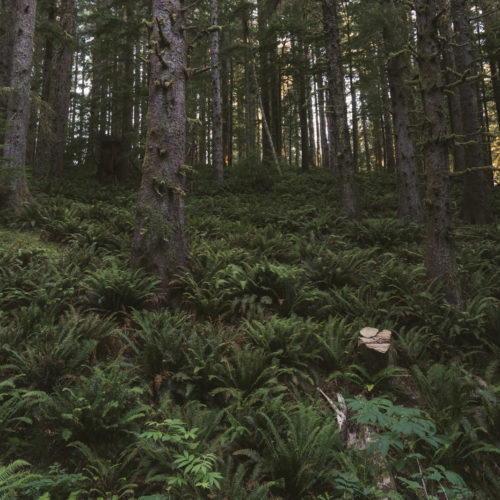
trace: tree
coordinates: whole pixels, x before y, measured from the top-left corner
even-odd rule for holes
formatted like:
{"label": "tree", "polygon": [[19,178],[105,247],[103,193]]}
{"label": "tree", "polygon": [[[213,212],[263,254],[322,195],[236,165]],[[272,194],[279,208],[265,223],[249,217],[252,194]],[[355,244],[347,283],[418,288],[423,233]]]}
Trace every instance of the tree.
{"label": "tree", "polygon": [[187,256],[187,251],[184,232],[184,205],[186,126],[186,92],[187,46],[185,37],[187,11],[184,0],[153,0],[153,20],[151,24],[150,59],[150,71],[151,71],[146,150],[143,166],[143,172],[137,207],[136,222],[132,246],[132,266],[136,268],[143,267],[161,279],[163,290],[167,289],[169,279],[176,268],[185,264]]}
{"label": "tree", "polygon": [[404,24],[393,0],[383,0],[386,10],[386,22],[383,27],[383,36],[386,48],[387,66],[387,75],[389,83],[394,124],[396,153],[396,164],[398,175],[399,199],[399,209],[400,215],[403,219],[416,222],[422,222],[422,214],[420,198],[417,182],[417,165],[413,140],[411,133],[410,109],[408,89],[406,82],[409,78],[408,57],[406,47],[407,43]]}
{"label": "tree", "polygon": [[9,92],[6,112],[7,126],[5,131],[3,155],[0,173],[1,178],[0,191],[0,203],[12,209],[15,213],[19,213],[24,202],[30,199],[30,194],[26,180],[25,165],[29,107],[30,79],[36,11],[36,0],[16,0],[12,5],[15,29],[11,39],[12,43],[9,82]]}
{"label": "tree", "polygon": [[329,131],[331,139],[330,155],[330,164],[338,175],[340,186],[340,199],[343,210],[350,219],[358,216],[358,203],[354,173],[355,169],[351,151],[349,130],[347,122],[347,115],[344,86],[344,76],[342,68],[337,6],[335,0],[322,0],[324,32],[326,48],[329,97]]}
{"label": "tree", "polygon": [[221,88],[220,66],[219,53],[219,35],[220,27],[218,23],[219,9],[218,0],[211,0],[211,22],[210,33],[211,43],[211,65],[212,87],[212,114],[213,136],[213,165],[215,178],[217,182],[223,181],[223,171],[224,167],[223,160],[223,138]]}
{"label": "tree", "polygon": [[[483,146],[483,136],[480,117],[481,109],[478,102],[478,96],[474,78],[475,74],[473,61],[471,33],[468,18],[466,0],[451,0],[450,4],[455,34],[455,54],[456,66],[459,77],[462,81],[459,87],[463,124],[463,136],[462,140],[465,144],[465,160],[467,169],[473,169],[477,167],[484,167],[488,164],[485,158]],[[483,224],[492,222],[493,218],[490,202],[491,177],[485,169],[465,172],[463,186],[464,190],[462,208],[464,218],[467,222],[475,224]]]}
{"label": "tree", "polygon": [[50,177],[58,177],[62,174],[64,160],[65,138],[70,102],[71,78],[76,24],[75,0],[62,0],[57,7],[56,1],[50,3],[48,11],[48,21],[50,28],[46,38],[45,55],[42,88],[42,98],[48,110],[48,116],[44,123],[48,126],[38,126],[38,132],[36,162],[34,166],[35,174],[41,174],[47,165]]}
{"label": "tree", "polygon": [[444,100],[444,87],[440,61],[441,49],[438,28],[439,18],[443,11],[443,2],[432,0],[416,0],[415,5],[417,17],[418,42],[417,40],[418,62],[424,114],[426,118],[424,152],[427,175],[427,188],[426,201],[427,213],[426,230],[427,234],[426,261],[427,275],[433,279],[437,278],[443,282],[447,300],[454,305],[460,303],[461,295],[452,232],[452,224],[449,161],[448,157],[446,112]]}
{"label": "tree", "polygon": [[12,2],[2,1],[0,5],[0,17],[2,21],[0,24],[0,90],[0,118],[0,147],[3,145],[7,114],[8,93],[5,89],[9,88],[11,71],[14,29],[15,27],[15,9],[10,5]]}

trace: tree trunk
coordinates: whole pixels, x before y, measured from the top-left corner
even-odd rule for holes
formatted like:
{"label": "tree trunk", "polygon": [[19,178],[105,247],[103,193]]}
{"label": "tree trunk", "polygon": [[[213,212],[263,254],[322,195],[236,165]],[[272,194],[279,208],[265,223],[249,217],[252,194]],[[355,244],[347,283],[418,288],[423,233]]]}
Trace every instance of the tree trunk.
{"label": "tree trunk", "polygon": [[451,130],[454,136],[452,149],[453,155],[453,168],[455,172],[465,170],[466,166],[465,153],[463,142],[463,123],[462,110],[459,91],[457,87],[452,85],[456,79],[457,71],[453,46],[454,42],[449,15],[442,14],[440,21],[440,34],[446,41],[443,51],[443,63],[445,67],[444,74],[446,84],[450,87],[447,93],[447,97]]}
{"label": "tree trunk", "polygon": [[348,72],[351,101],[352,127],[352,151],[354,164],[358,169],[359,159],[359,139],[358,120],[358,116],[356,92],[356,88],[354,84],[354,66],[353,61],[352,38],[352,31],[349,14],[347,7],[347,2],[344,3],[347,36],[348,52]]}
{"label": "tree trunk", "polygon": [[308,121],[308,105],[306,88],[306,73],[307,61],[305,53],[305,49],[303,43],[300,41],[294,44],[296,48],[296,55],[295,59],[296,63],[294,79],[297,90],[297,94],[299,111],[300,133],[301,143],[301,167],[302,171],[307,171],[310,166],[310,147]]}
{"label": "tree trunk", "polygon": [[439,15],[442,8],[442,0],[415,0],[418,37],[417,45],[420,80],[424,113],[426,118],[424,154],[427,173],[427,224],[426,268],[428,277],[432,279],[436,278],[443,282],[447,300],[453,304],[460,304],[461,297],[452,231],[452,216],[450,202],[450,178],[447,143],[447,128],[442,77],[440,63],[440,43],[438,31]]}
{"label": "tree trunk", "polygon": [[326,120],[325,115],[326,111],[325,106],[325,91],[323,82],[323,78],[320,73],[317,78],[318,94],[318,101],[320,124],[321,150],[321,162],[322,166],[326,167],[330,167],[329,162],[329,146],[328,141]]}
{"label": "tree trunk", "polygon": [[395,156],[393,136],[393,131],[391,113],[391,108],[387,78],[383,65],[381,63],[380,72],[382,106],[383,125],[384,137],[384,166],[388,172],[395,172]]}
{"label": "tree trunk", "polygon": [[46,5],[47,14],[45,22],[50,28],[46,35],[44,47],[43,58],[41,90],[41,99],[44,104],[40,108],[37,125],[35,133],[33,167],[33,176],[38,177],[44,175],[46,167],[49,162],[48,155],[54,146],[55,142],[53,127],[55,120],[53,115],[54,111],[49,100],[53,94],[53,81],[58,77],[53,69],[54,61],[54,53],[55,37],[54,33],[57,33],[56,12],[57,8],[56,4],[56,0],[50,0]]}
{"label": "tree trunk", "polygon": [[479,0],[478,2],[483,13],[482,21],[484,25],[486,40],[486,49],[491,75],[491,80],[493,91],[493,96],[496,108],[497,123],[500,128],[500,13],[495,0]]}
{"label": "tree trunk", "polygon": [[28,128],[29,110],[30,77],[32,61],[34,28],[35,28],[36,0],[16,0],[12,4],[15,20],[15,30],[12,39],[12,64],[10,74],[8,103],[6,116],[8,124],[5,133],[4,139],[3,160],[0,172],[0,205],[4,205],[12,210],[17,214],[21,212],[22,204],[30,199],[30,195],[26,180],[25,165],[27,132]]}
{"label": "tree trunk", "polygon": [[58,177],[62,174],[64,161],[64,152],[66,141],[66,130],[70,103],[71,87],[71,75],[76,25],[75,0],[62,0],[60,6],[60,28],[61,32],[58,47],[54,54],[55,58],[53,70],[57,76],[54,80],[54,92],[51,98],[51,105],[54,119],[53,128],[55,140],[55,144],[50,154],[50,162],[49,175],[52,177]]}
{"label": "tree trunk", "polygon": [[371,170],[371,158],[369,141],[367,121],[368,120],[366,111],[365,110],[365,106],[362,105],[361,110],[362,132],[363,136],[364,152],[366,166],[366,170],[369,171]]}
{"label": "tree trunk", "polygon": [[245,66],[244,70],[245,80],[245,153],[248,158],[249,153],[254,151],[256,145],[255,142],[255,131],[256,121],[255,114],[254,91],[252,87],[252,78],[250,66],[251,62],[249,31],[249,18],[248,9],[243,9],[242,17],[243,37],[245,45],[244,60]]}
{"label": "tree trunk", "polygon": [[269,135],[264,128],[262,134],[262,154],[264,162],[275,162],[274,157],[281,155],[281,92],[280,71],[278,61],[276,34],[271,31],[269,27],[269,19],[274,12],[277,2],[267,2],[263,0],[258,0],[258,29],[259,39],[260,73],[259,77],[261,105],[269,133]]}
{"label": "tree trunk", "polygon": [[330,117],[329,123],[331,138],[331,164],[338,173],[340,188],[340,201],[343,210],[349,218],[356,218],[358,214],[358,203],[355,180],[355,167],[352,156],[347,118],[345,95],[344,76],[342,66],[340,40],[336,0],[322,0],[324,29],[326,46],[328,82],[330,101],[329,113]]}
{"label": "tree trunk", "polygon": [[144,160],[142,181],[139,193],[136,217],[136,223],[132,247],[131,263],[134,268],[142,267],[161,279],[163,289],[166,291],[169,280],[177,267],[185,264],[187,256],[184,228],[184,205],[186,126],[186,81],[187,49],[185,37],[186,19],[185,0],[153,0],[153,27],[150,45],[151,49],[151,72],[146,151]]}
{"label": "tree trunk", "polygon": [[[307,87],[309,95],[307,100],[308,104],[307,109],[307,114],[309,142],[309,150],[310,162],[312,166],[316,166],[317,162],[317,155],[314,125],[313,99],[315,95],[314,88],[314,83],[311,77],[308,74],[307,81]],[[307,53],[306,56],[307,59]],[[309,64],[308,67],[309,70]]]}
{"label": "tree trunk", "polygon": [[[478,101],[475,82],[470,80],[465,80],[459,87],[462,109],[463,125],[465,144],[466,169],[485,166],[486,162],[483,146],[483,137],[480,116],[481,111]],[[463,215],[466,221],[473,224],[485,224],[494,221],[490,201],[490,177],[486,171],[480,170],[465,174],[463,185],[463,198],[462,207]],[[450,4],[456,37],[455,54],[457,70],[461,77],[466,78],[474,75],[471,33],[468,18],[466,0],[451,0]]]}
{"label": "tree trunk", "polygon": [[212,122],[213,146],[212,157],[215,180],[218,182],[223,182],[224,173],[222,115],[221,86],[220,70],[219,51],[219,32],[220,28],[218,24],[218,0],[211,0],[210,8],[211,14],[211,48],[210,52],[211,58],[212,99]]}
{"label": "tree trunk", "polygon": [[384,0],[387,14],[386,19],[391,19],[391,24],[384,24],[383,31],[383,36],[386,47],[387,59],[387,74],[391,95],[392,113],[394,124],[396,155],[396,164],[398,175],[399,199],[399,211],[402,219],[415,222],[422,222],[422,214],[420,198],[417,182],[417,166],[413,140],[411,136],[408,90],[405,83],[409,78],[408,57],[404,50],[406,41],[402,33],[402,25],[400,15],[397,11],[393,0]]}
{"label": "tree trunk", "polygon": [[[12,2],[3,1],[0,8],[0,18],[3,20],[0,24],[0,88],[5,88],[9,87],[11,74],[13,41],[15,24],[15,9],[10,5]],[[0,145],[4,144],[4,139],[6,123],[7,113],[8,96],[0,91]]]}
{"label": "tree trunk", "polygon": [[133,49],[134,45],[133,38],[133,32],[130,25],[132,23],[134,14],[134,2],[128,0],[123,7],[123,19],[125,34],[121,49],[121,61],[122,77],[120,83],[120,111],[119,116],[122,122],[119,126],[120,134],[120,142],[121,146],[118,176],[118,182],[124,183],[130,180],[131,169],[133,164],[132,159],[132,145],[134,141],[133,119],[133,110],[134,102],[132,98],[134,89],[134,78]]}

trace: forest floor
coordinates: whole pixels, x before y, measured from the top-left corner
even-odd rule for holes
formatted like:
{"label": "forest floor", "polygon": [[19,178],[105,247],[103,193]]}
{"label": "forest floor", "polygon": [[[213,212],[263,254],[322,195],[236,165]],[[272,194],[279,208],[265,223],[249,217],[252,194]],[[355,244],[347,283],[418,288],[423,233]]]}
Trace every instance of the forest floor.
{"label": "forest floor", "polygon": [[[200,172],[187,181],[186,227],[191,263],[172,278],[168,303],[155,293],[159,282],[128,267],[137,189],[95,185],[88,178],[33,187],[36,200],[17,220],[0,220],[0,498],[44,498],[243,499],[429,498],[497,498],[500,487],[500,224],[479,227],[462,224],[457,213],[455,234],[464,301],[462,309],[447,305],[439,286],[425,278],[423,227],[397,219],[397,190],[393,177],[382,173],[359,174],[363,218],[353,222],[343,217],[338,205],[336,187],[329,173],[318,169],[304,174],[289,171],[280,179],[261,168],[230,171],[224,185],[217,187]],[[391,347],[385,355],[358,347],[359,330],[368,326],[392,331]],[[324,395],[337,403],[339,394],[346,400],[337,407],[348,415],[346,428],[339,432],[338,417]],[[496,187],[495,214],[500,217],[500,190]],[[385,476],[388,492],[379,486]]]}

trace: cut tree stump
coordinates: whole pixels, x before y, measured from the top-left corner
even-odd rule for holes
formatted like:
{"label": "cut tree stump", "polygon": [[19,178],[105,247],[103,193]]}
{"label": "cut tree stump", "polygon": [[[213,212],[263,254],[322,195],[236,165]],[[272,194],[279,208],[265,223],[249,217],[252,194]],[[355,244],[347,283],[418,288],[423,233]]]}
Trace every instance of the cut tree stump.
{"label": "cut tree stump", "polygon": [[380,330],[373,327],[365,327],[359,332],[358,344],[360,357],[362,358],[363,363],[371,373],[375,373],[384,368],[389,364],[389,355],[388,355],[391,345],[392,332],[386,329]]}

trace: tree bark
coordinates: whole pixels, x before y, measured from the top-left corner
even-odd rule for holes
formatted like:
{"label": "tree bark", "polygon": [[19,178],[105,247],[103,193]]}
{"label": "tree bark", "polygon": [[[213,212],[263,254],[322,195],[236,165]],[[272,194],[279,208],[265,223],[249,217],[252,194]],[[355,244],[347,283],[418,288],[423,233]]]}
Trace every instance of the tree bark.
{"label": "tree bark", "polygon": [[33,50],[33,41],[36,12],[36,0],[16,0],[12,4],[15,20],[15,30],[12,39],[10,80],[8,84],[10,88],[6,113],[7,123],[4,139],[3,159],[0,172],[0,204],[12,209],[14,213],[19,214],[25,201],[30,200],[30,194],[26,180],[25,166],[26,154],[26,147],[29,113],[30,74],[31,70]]}
{"label": "tree bark", "polygon": [[244,54],[244,60],[245,66],[244,70],[245,80],[245,153],[247,157],[255,148],[255,128],[256,124],[254,94],[256,90],[252,88],[252,76],[250,67],[251,61],[250,47],[249,30],[249,13],[248,9],[242,9],[242,19],[243,37],[245,45]]}
{"label": "tree bark", "polygon": [[346,25],[348,50],[348,72],[349,84],[351,99],[352,130],[352,152],[354,165],[358,168],[359,164],[359,140],[358,117],[356,89],[354,82],[354,68],[352,44],[352,30],[350,21],[350,17],[347,6],[347,1],[344,5]]}
{"label": "tree bark", "polygon": [[142,267],[161,279],[163,290],[167,290],[169,280],[176,268],[185,264],[187,256],[184,228],[184,205],[186,126],[186,81],[187,49],[185,35],[187,16],[184,0],[153,0],[153,26],[150,44],[151,52],[151,72],[146,151],[143,167],[143,173],[137,206],[136,223],[132,247],[131,263],[134,268]]}
{"label": "tree bark", "polygon": [[218,24],[219,7],[218,0],[211,0],[210,8],[211,22],[211,48],[210,52],[211,58],[212,99],[212,122],[213,146],[212,157],[215,180],[222,183],[224,176],[223,141],[222,111],[221,90],[220,64],[219,55],[219,32],[220,28]]}
{"label": "tree bark", "polygon": [[395,172],[395,153],[393,137],[393,130],[391,114],[391,105],[389,97],[389,90],[386,73],[382,64],[381,63],[380,73],[382,109],[384,140],[384,167],[389,172]]}
{"label": "tree bark", "polygon": [[329,159],[329,148],[327,132],[327,127],[325,115],[326,114],[325,99],[325,91],[323,81],[323,77],[320,73],[317,77],[319,118],[320,118],[320,127],[321,149],[321,166],[330,168]]}
{"label": "tree bark", "polygon": [[258,0],[258,24],[260,71],[259,79],[260,85],[260,98],[265,119],[267,123],[269,134],[264,129],[262,132],[262,154],[264,162],[275,161],[274,156],[281,156],[281,79],[278,61],[276,34],[269,29],[269,19],[273,14],[276,8],[278,2],[274,1],[270,1]]}
{"label": "tree bark", "polygon": [[464,133],[463,126],[464,121],[462,115],[462,109],[459,91],[457,87],[452,84],[456,81],[457,70],[454,51],[453,48],[454,42],[450,19],[448,14],[442,14],[440,21],[440,35],[446,40],[446,44],[443,49],[444,76],[446,84],[450,87],[447,93],[447,97],[451,130],[455,138],[453,142],[452,150],[453,154],[453,168],[455,172],[465,170],[466,166],[465,151],[463,143],[463,137]]}
{"label": "tree bark", "polygon": [[405,38],[402,34],[402,25],[400,15],[397,11],[393,0],[383,0],[387,14],[386,19],[390,19],[391,23],[383,24],[383,36],[386,47],[387,59],[387,74],[391,95],[392,113],[394,124],[396,155],[396,166],[398,174],[399,200],[399,212],[402,219],[415,222],[422,222],[421,202],[417,182],[417,167],[414,144],[411,134],[408,92],[405,80],[409,79],[408,57],[405,51]]}
{"label": "tree bark", "polygon": [[294,81],[297,91],[299,115],[301,146],[301,167],[302,171],[307,171],[309,168],[311,163],[310,154],[310,146],[308,122],[308,108],[306,78],[307,58],[306,58],[304,45],[301,41],[295,42],[296,54],[295,58],[296,64],[294,76]]}
{"label": "tree bark", "polygon": [[352,156],[347,118],[344,78],[342,66],[340,40],[336,0],[322,0],[324,30],[325,34],[328,82],[330,102],[329,113],[330,117],[329,122],[330,133],[332,140],[330,145],[331,165],[338,173],[340,188],[340,201],[343,210],[349,218],[356,218],[358,214],[358,203],[355,179],[355,167]]}
{"label": "tree bark", "polygon": [[427,194],[426,198],[427,216],[426,228],[427,234],[426,257],[426,267],[428,278],[439,279],[444,285],[447,300],[453,304],[460,304],[461,296],[452,231],[452,223],[449,163],[448,159],[446,114],[440,60],[440,43],[438,31],[439,15],[443,8],[442,0],[415,0],[418,38],[417,42],[418,62],[424,114],[426,118],[424,154],[427,173]]}
{"label": "tree bark", "polygon": [[[475,74],[473,63],[472,42],[466,0],[451,0],[450,4],[455,33],[455,56],[458,74],[464,79],[459,88],[461,101],[465,147],[465,159],[467,169],[484,166],[488,163],[485,158],[483,146],[483,133],[480,118],[481,111],[474,81],[469,79]],[[479,170],[465,174],[463,185],[462,213],[466,221],[473,224],[486,224],[494,221],[490,201],[490,177],[486,171]]]}
{"label": "tree bark", "polygon": [[500,13],[495,0],[479,0],[478,2],[483,13],[482,21],[484,24],[486,39],[486,49],[491,75],[491,82],[493,90],[493,97],[495,102],[497,123],[500,128]]}
{"label": "tree bark", "polygon": [[[12,62],[12,53],[15,22],[15,10],[12,5],[13,2],[3,1],[0,8],[0,17],[2,21],[0,24],[0,88],[6,89],[10,86],[10,81]],[[0,145],[4,144],[4,137],[6,124],[7,112],[8,96],[5,91],[0,91]]]}
{"label": "tree bark", "polygon": [[54,80],[54,92],[51,99],[51,103],[54,113],[54,118],[53,127],[55,139],[55,144],[50,154],[51,159],[49,173],[50,177],[58,177],[62,174],[64,162],[64,152],[66,141],[66,130],[70,103],[71,85],[71,75],[76,25],[75,0],[62,0],[60,6],[60,41],[55,54],[55,59],[53,70],[57,76]]}

